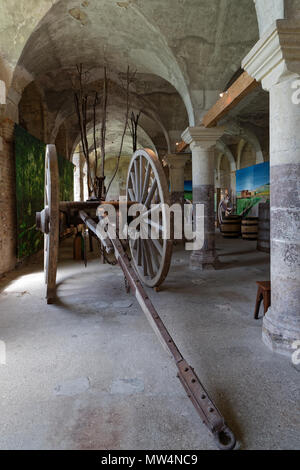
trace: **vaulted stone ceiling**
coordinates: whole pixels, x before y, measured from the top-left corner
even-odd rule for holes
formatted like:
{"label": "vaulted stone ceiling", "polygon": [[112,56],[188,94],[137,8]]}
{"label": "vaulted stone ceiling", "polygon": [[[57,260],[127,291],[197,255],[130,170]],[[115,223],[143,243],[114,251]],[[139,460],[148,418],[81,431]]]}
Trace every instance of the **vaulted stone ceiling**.
{"label": "vaulted stone ceiling", "polygon": [[124,73],[129,65],[132,70],[137,70],[137,78],[133,91],[136,109],[144,109],[155,124],[150,125],[157,135],[174,136],[171,146],[174,151],[174,142],[188,124],[193,125],[199,123],[202,115],[215,101],[219,93],[239,67],[242,59],[258,39],[258,26],[253,0],[129,0],[125,1],[105,0],[56,0],[28,39],[19,60],[15,75],[15,83],[24,72],[35,80],[43,91],[44,97],[55,119],[54,131],[58,131],[58,125],[65,120],[74,121],[73,99],[69,79],[75,64],[82,63],[91,71],[91,82],[97,82],[103,75],[103,65],[109,65],[111,81],[116,84],[109,106],[123,108],[122,100],[118,90],[120,73]]}

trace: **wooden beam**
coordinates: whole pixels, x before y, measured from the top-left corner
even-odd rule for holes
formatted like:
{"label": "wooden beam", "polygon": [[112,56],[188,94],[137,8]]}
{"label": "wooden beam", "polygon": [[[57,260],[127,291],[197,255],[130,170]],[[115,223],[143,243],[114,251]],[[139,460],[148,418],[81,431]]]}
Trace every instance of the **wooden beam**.
{"label": "wooden beam", "polygon": [[181,143],[176,144],[176,153],[180,153],[184,151],[188,146],[188,144],[187,144],[183,141],[179,142]]}
{"label": "wooden beam", "polygon": [[217,122],[234,107],[247,95],[252,92],[260,84],[245,71],[231,86],[223,95],[211,109],[207,112],[202,121],[202,124],[206,127],[212,127],[216,126]]}
{"label": "wooden beam", "polygon": [[[206,127],[214,127],[220,119],[239,103],[243,98],[252,92],[260,84],[245,71],[240,76],[231,86],[208,112],[207,112],[202,121],[202,125]],[[183,140],[177,145],[176,150],[177,153],[183,152],[188,146]]]}

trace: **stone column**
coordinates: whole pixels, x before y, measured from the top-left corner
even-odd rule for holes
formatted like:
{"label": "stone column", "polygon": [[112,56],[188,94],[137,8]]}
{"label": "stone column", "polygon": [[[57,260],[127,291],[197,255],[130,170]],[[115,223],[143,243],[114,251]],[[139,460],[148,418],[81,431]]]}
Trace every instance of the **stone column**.
{"label": "stone column", "polygon": [[182,135],[183,140],[190,145],[192,153],[193,192],[193,204],[204,204],[204,245],[202,249],[198,251],[194,251],[191,256],[191,265],[203,269],[211,269],[216,267],[218,263],[215,247],[215,226],[214,203],[214,160],[215,144],[224,132],[224,128],[189,127]]}
{"label": "stone column", "polygon": [[170,154],[163,159],[168,163],[169,169],[170,188],[171,196],[171,204],[177,203],[184,204],[184,172],[186,163],[188,162],[190,157],[188,155],[180,154]]}
{"label": "stone column", "polygon": [[74,152],[72,161],[75,166],[74,179],[74,200],[77,201],[85,201],[85,190],[84,185],[86,184],[86,180],[84,172],[85,160],[83,155],[81,151],[77,151],[79,152]]}
{"label": "stone column", "polygon": [[287,20],[278,20],[259,42],[254,47],[243,62],[243,67],[252,76],[262,83],[263,89],[270,91],[270,118],[271,212],[271,307],[264,318],[263,327],[263,340],[274,351],[291,356],[293,352],[293,343],[300,339],[300,131],[300,22],[291,22]]}
{"label": "stone column", "polygon": [[83,199],[81,196],[81,188],[82,184],[81,171],[80,152],[74,152],[72,161],[75,166],[74,175],[74,200],[77,201],[82,201]]}

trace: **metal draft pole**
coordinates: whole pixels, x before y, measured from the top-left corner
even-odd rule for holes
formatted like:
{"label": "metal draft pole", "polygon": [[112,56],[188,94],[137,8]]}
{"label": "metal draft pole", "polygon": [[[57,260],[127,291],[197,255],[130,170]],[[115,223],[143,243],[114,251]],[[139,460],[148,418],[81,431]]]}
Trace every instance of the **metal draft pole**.
{"label": "metal draft pole", "polygon": [[109,252],[113,250],[116,258],[124,274],[131,289],[150,324],[160,340],[164,348],[175,361],[178,371],[178,376],[188,396],[202,420],[204,424],[208,427],[214,438],[219,449],[224,450],[231,450],[235,447],[236,441],[234,434],[227,425],[223,417],[203,386],[200,381],[194,370],[186,361],[179,350],[160,317],[143,287],[119,239],[114,237],[110,237],[109,223],[107,230],[107,239],[100,238],[97,229],[97,224],[83,211],[79,212],[80,217],[89,228],[100,240]]}

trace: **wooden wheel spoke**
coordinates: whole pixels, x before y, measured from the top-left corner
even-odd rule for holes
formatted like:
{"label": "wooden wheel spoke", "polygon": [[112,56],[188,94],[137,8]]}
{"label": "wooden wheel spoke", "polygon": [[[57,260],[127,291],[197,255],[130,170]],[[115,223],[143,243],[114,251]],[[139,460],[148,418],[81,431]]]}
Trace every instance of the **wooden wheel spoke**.
{"label": "wooden wheel spoke", "polygon": [[137,262],[138,266],[142,266],[142,248],[141,239],[139,239],[141,238],[137,239]]}
{"label": "wooden wheel spoke", "polygon": [[[166,276],[170,266],[172,247],[172,240],[163,238],[163,234],[166,233],[166,218],[162,212],[164,204],[169,204],[169,190],[165,175],[160,161],[157,156],[149,149],[136,151],[131,160],[128,173],[127,182],[127,195],[128,199],[134,199],[142,204],[146,207],[145,212],[140,213],[139,230],[141,239],[130,241],[130,248],[133,264],[134,264],[140,280],[150,287],[158,286],[162,283]],[[151,239],[152,234],[155,238]]]}
{"label": "wooden wheel spoke", "polygon": [[146,199],[149,185],[151,173],[151,166],[149,161],[146,170],[144,182],[142,194],[141,203],[144,203]]}
{"label": "wooden wheel spoke", "polygon": [[151,239],[149,239],[147,240],[151,254],[152,265],[155,272],[158,272],[160,265],[161,261],[161,257],[158,254],[155,248],[152,243]]}
{"label": "wooden wheel spoke", "polygon": [[134,193],[134,197],[135,196],[133,200],[138,201],[137,192],[135,177],[133,173],[131,171],[130,176],[132,185],[132,189]]}
{"label": "wooden wheel spoke", "polygon": [[133,189],[131,188],[129,188],[128,191],[129,197],[131,201],[136,201],[136,200]]}
{"label": "wooden wheel spoke", "polygon": [[151,240],[151,241],[154,247],[161,257],[163,256],[163,247],[159,241],[160,240],[152,239]]}
{"label": "wooden wheel spoke", "polygon": [[137,245],[138,241],[136,238],[134,241],[133,239],[133,249],[136,250],[137,249]]}
{"label": "wooden wheel spoke", "polygon": [[155,234],[161,235],[160,234],[164,235],[164,229],[162,225],[161,225],[157,222],[150,219],[148,219],[148,225],[155,229]]}
{"label": "wooden wheel spoke", "polygon": [[140,162],[139,175],[139,201],[142,202],[143,182],[143,178],[144,176],[143,169],[143,158],[144,157],[140,156]]}
{"label": "wooden wheel spoke", "polygon": [[144,276],[148,276],[148,266],[146,256],[145,244],[145,240],[141,240],[141,244],[142,258],[142,262],[143,274]]}
{"label": "wooden wheel spoke", "polygon": [[160,198],[159,189],[157,188],[155,195],[155,203],[158,204],[161,202]]}
{"label": "wooden wheel spoke", "polygon": [[149,247],[148,240],[144,240],[144,248],[145,256],[147,261],[147,265],[149,270],[149,274],[152,279],[155,276],[152,261],[151,250]]}
{"label": "wooden wheel spoke", "polygon": [[143,212],[142,216],[141,214],[142,219],[147,218],[149,218],[150,215],[154,213],[158,210],[160,210],[161,206],[161,204],[157,204],[150,207],[151,208],[147,211]]}
{"label": "wooden wheel spoke", "polygon": [[135,184],[136,192],[135,190],[136,198],[137,198],[136,201],[140,201],[140,196],[139,179],[139,168],[137,160],[135,160],[134,163],[134,168]]}
{"label": "wooden wheel spoke", "polygon": [[148,208],[150,205],[154,195],[157,188],[157,180],[155,179],[152,185],[148,194],[145,202],[145,206]]}

